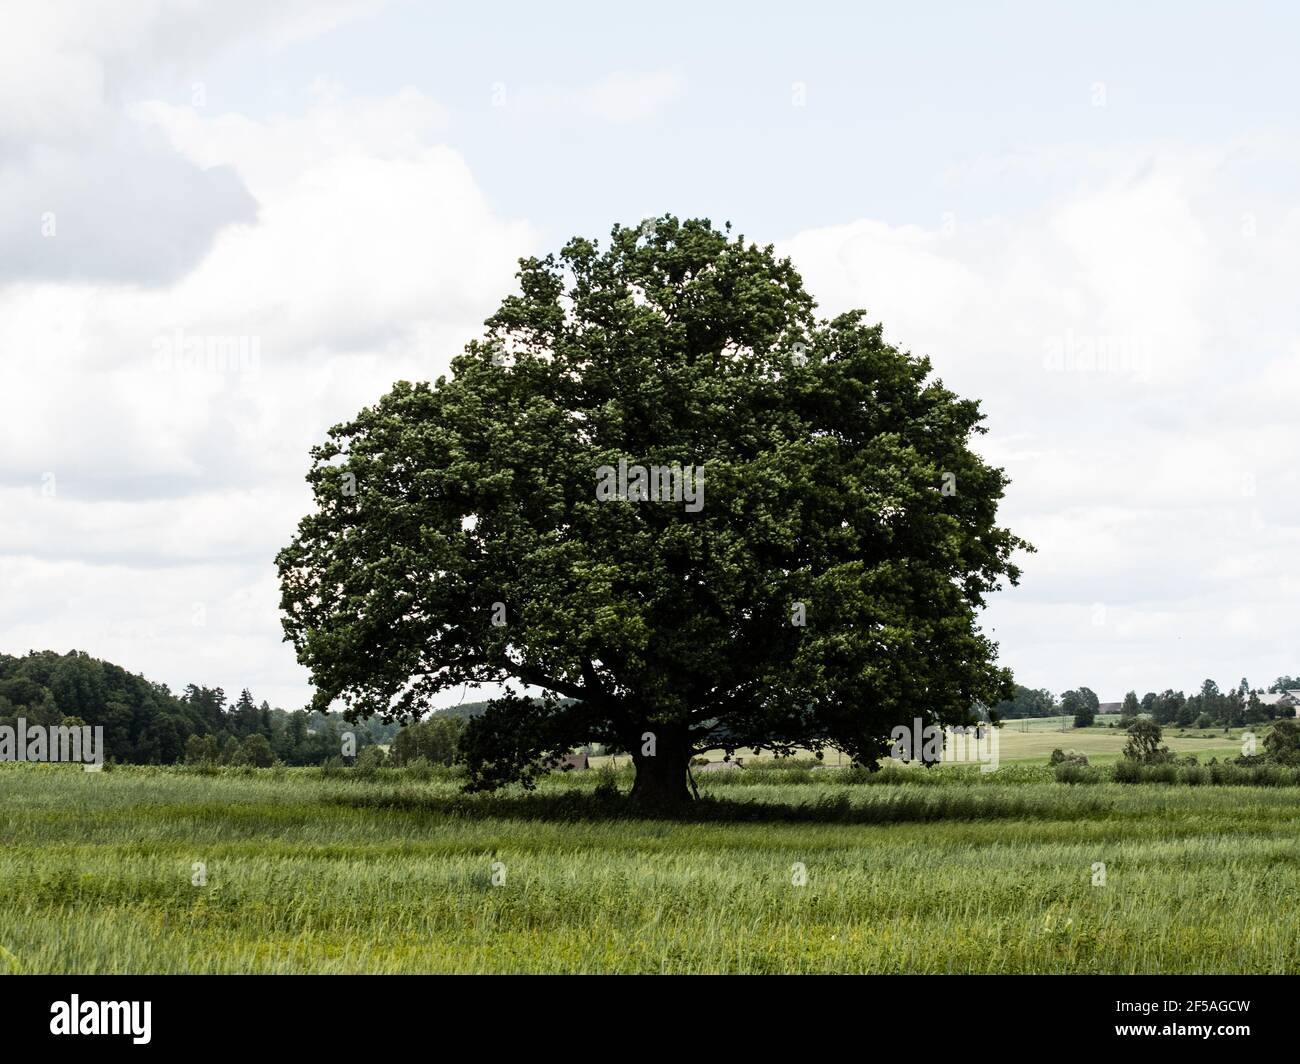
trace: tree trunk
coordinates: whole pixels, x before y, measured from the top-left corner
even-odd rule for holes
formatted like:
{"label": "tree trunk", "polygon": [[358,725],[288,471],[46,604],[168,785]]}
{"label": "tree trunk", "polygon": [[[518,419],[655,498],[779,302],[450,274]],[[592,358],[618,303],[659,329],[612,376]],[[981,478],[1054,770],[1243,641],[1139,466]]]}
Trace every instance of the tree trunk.
{"label": "tree trunk", "polygon": [[633,802],[646,808],[659,808],[677,806],[690,802],[692,798],[687,785],[688,754],[684,751],[660,744],[654,756],[646,756],[637,751],[632,754],[637,773],[630,795]]}

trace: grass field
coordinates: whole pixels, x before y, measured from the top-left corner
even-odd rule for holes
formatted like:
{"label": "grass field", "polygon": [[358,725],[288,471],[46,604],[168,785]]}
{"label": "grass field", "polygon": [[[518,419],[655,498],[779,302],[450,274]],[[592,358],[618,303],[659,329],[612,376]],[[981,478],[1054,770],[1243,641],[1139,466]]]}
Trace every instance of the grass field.
{"label": "grass field", "polygon": [[[1109,763],[1120,756],[1128,738],[1125,730],[1104,726],[1076,729],[1071,727],[1063,733],[1060,729],[1060,718],[1036,718],[1023,721],[1007,721],[1001,730],[999,756],[1004,761],[1046,761],[1055,747],[1086,754],[1093,763]],[[1176,755],[1197,754],[1203,761],[1212,757],[1231,758],[1241,755],[1241,729],[1235,729],[1228,735],[1222,729],[1166,728],[1162,742]],[[1262,735],[1263,725],[1254,730]]]}
{"label": "grass field", "polygon": [[[1086,754],[1092,763],[1107,764],[1119,758],[1127,741],[1126,731],[1108,726],[1118,715],[1102,715],[1094,727],[1061,730],[1062,717],[1055,717],[1005,721],[999,732],[999,760],[1003,762],[1025,762],[1046,764],[1054,748]],[[1225,730],[1168,727],[1162,741],[1174,753],[1181,756],[1195,753],[1203,762],[1215,756],[1221,760],[1237,757],[1242,753],[1242,729]],[[752,750],[741,750],[736,753],[747,762],[773,760],[770,751],[755,755]],[[604,764],[627,765],[631,759],[624,757],[592,758],[593,768]],[[712,760],[722,760],[723,752],[719,750],[706,755]],[[835,764],[837,759],[834,751],[824,755],[828,764]],[[1253,728],[1261,737],[1267,726],[1261,725]]]}
{"label": "grass field", "polygon": [[[598,792],[598,773],[554,777],[533,794],[462,795],[452,779],[415,780],[383,772],[370,779],[313,770],[233,770],[216,776],[142,767],[87,774],[64,766],[0,764],[0,971],[47,972],[1295,972],[1300,964],[1300,788],[1060,785],[1043,766],[1009,765],[987,776],[965,768],[909,771],[901,782],[853,784],[834,771],[752,771],[700,779],[707,800],[678,820],[626,818],[622,804]],[[1093,885],[1095,862],[1105,862],[1105,885]],[[196,861],[206,866],[206,885],[194,885]]]}

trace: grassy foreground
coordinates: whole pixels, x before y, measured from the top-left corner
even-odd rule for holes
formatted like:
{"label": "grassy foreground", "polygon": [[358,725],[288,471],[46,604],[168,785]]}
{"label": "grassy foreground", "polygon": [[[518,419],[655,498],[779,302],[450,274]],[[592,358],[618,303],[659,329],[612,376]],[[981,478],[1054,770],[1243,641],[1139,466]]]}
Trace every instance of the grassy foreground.
{"label": "grassy foreground", "polygon": [[[94,775],[63,766],[2,764],[0,768],[0,972],[1296,972],[1300,965],[1300,788],[1063,785],[1040,766],[1009,766],[988,775],[960,768],[915,771],[898,783],[851,784],[832,771],[742,772],[700,780],[707,800],[686,819],[626,819],[620,803],[596,792],[596,774],[554,778],[532,795],[464,796],[452,779],[413,780],[382,771],[371,780],[310,770],[245,770],[207,776],[166,769],[122,768]],[[1093,886],[1094,862],[1105,862],[1105,886]],[[193,885],[195,861],[206,865],[206,886]]]}

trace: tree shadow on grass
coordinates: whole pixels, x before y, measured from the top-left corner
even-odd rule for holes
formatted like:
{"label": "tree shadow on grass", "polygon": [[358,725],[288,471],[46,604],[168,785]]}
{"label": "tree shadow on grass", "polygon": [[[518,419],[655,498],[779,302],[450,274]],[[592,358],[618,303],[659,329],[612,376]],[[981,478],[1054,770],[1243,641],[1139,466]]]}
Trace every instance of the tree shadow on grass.
{"label": "tree shadow on grass", "polygon": [[509,819],[548,821],[611,821],[654,820],[689,823],[795,823],[857,825],[1007,819],[1073,820],[1107,813],[1113,805],[1104,799],[1055,793],[1050,796],[1014,796],[983,794],[883,794],[876,788],[861,798],[840,794],[794,803],[707,797],[678,806],[649,809],[634,804],[624,796],[597,795],[590,792],[549,793],[431,794],[412,787],[394,791],[331,795],[327,802],[357,808],[406,812],[470,820]]}

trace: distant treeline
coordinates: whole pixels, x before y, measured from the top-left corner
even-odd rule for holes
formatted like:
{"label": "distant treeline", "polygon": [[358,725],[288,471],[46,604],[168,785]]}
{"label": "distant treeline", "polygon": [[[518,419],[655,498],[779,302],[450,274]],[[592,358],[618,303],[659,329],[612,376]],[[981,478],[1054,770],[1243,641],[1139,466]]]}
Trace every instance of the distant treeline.
{"label": "distant treeline", "polygon": [[[316,765],[342,755],[344,733],[353,733],[358,756],[367,746],[392,745],[391,764],[420,759],[446,764],[457,760],[460,734],[466,721],[483,713],[489,703],[478,701],[445,708],[420,723],[406,728],[374,718],[352,724],[335,715],[275,708],[244,690],[231,702],[222,688],[188,684],[182,694],[82,652],[35,651],[21,657],[0,654],[0,725],[14,725],[20,716],[32,724],[55,725],[71,721],[104,728],[104,747],[109,760],[141,764],[169,764],[182,761],[264,765]],[[1143,714],[1160,724],[1184,727],[1237,727],[1295,715],[1293,708],[1264,705],[1245,679],[1225,691],[1208,678],[1192,696],[1179,691],[1127,693],[1121,706],[1122,725]],[[990,708],[999,720],[1068,715],[1080,726],[1092,724],[1100,703],[1094,691],[1083,686],[1060,694],[1016,685],[1014,697]],[[1300,689],[1300,678],[1281,676],[1266,689],[1271,693]]]}
{"label": "distant treeline", "polygon": [[[1140,697],[1132,690],[1126,694],[1120,707],[1121,721],[1145,714],[1160,724],[1184,727],[1237,727],[1295,715],[1294,708],[1263,704],[1258,695],[1300,689],[1300,679],[1281,675],[1265,690],[1251,687],[1245,677],[1236,685],[1222,690],[1214,680],[1205,679],[1199,691],[1190,695],[1170,689],[1159,693],[1151,691]],[[1090,725],[1100,705],[1096,694],[1085,686],[1064,692],[1059,698],[1046,689],[1033,689],[1016,684],[1015,697],[991,707],[998,719],[1015,719],[1064,715],[1075,718],[1076,724]]]}
{"label": "distant treeline", "polygon": [[353,733],[358,751],[367,746],[391,742],[399,730],[398,724],[385,724],[376,719],[350,725],[339,716],[273,708],[265,701],[258,703],[246,688],[232,703],[222,689],[189,684],[179,696],[165,685],[153,683],[118,666],[77,651],[64,654],[44,650],[19,657],[0,655],[0,725],[14,725],[21,716],[30,724],[59,725],[71,717],[75,722],[104,727],[104,748],[108,759],[124,763],[163,764],[199,759],[232,764],[318,764],[340,755],[345,731]]}

